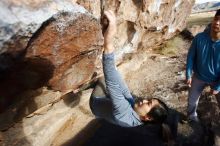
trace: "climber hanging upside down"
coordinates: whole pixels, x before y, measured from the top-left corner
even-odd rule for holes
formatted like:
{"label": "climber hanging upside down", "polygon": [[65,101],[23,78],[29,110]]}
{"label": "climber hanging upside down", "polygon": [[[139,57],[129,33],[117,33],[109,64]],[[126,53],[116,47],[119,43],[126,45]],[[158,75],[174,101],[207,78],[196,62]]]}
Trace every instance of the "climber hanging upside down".
{"label": "climber hanging upside down", "polygon": [[105,11],[104,14],[108,21],[108,26],[104,34],[104,49],[102,61],[104,75],[104,79],[99,79],[98,83],[93,92],[90,101],[90,106],[93,113],[97,118],[101,118],[111,123],[124,127],[135,127],[149,122],[161,125],[162,130],[166,130],[170,128],[164,123],[168,115],[168,109],[166,105],[160,100],[155,98],[149,99],[140,99],[135,101],[130,92],[127,86],[120,75],[116,68],[114,54],[115,49],[113,43],[114,36],[117,30],[115,14],[111,11]]}

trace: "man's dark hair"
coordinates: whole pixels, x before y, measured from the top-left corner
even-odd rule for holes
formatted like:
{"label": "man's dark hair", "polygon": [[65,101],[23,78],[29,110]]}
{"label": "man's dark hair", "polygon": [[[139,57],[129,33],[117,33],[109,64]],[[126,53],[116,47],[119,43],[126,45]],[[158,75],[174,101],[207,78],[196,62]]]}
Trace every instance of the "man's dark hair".
{"label": "man's dark hair", "polygon": [[[152,121],[150,122],[161,124],[165,121],[169,113],[168,112],[168,108],[166,104],[161,100],[157,98],[146,98],[140,97],[133,95],[135,98],[135,103],[138,103],[144,100],[152,101],[153,99],[158,101],[159,103],[159,105],[157,105],[150,110],[149,113],[148,112],[146,116],[150,116],[152,119]],[[149,123],[148,121],[147,123]]]}
{"label": "man's dark hair", "polygon": [[169,109],[165,103],[161,100],[157,98],[147,98],[139,97],[135,95],[133,95],[135,98],[135,102],[137,103],[144,100],[145,99],[149,100],[149,101],[153,99],[157,100],[159,103],[159,105],[157,105],[150,110],[147,114],[148,117],[149,115],[152,119],[152,121],[141,121],[145,124],[152,124],[161,125],[161,133],[162,137],[165,142],[167,146],[173,146],[174,144],[174,139],[169,126],[165,123],[169,114]]}
{"label": "man's dark hair", "polygon": [[148,114],[147,112],[147,115],[153,118],[153,122],[157,123],[161,123],[162,124],[166,119],[168,115],[168,108],[166,104],[162,101],[161,100],[156,98],[153,98],[150,100],[155,99],[159,102],[159,105],[157,105],[150,110]]}
{"label": "man's dark hair", "polygon": [[216,12],[215,17],[218,16],[220,16],[220,10],[219,8]]}
{"label": "man's dark hair", "polygon": [[165,103],[161,100],[156,98],[153,98],[149,100],[155,99],[158,100],[159,104],[160,105],[157,105],[150,110],[149,113],[146,114],[151,117],[152,117],[153,120],[151,122],[156,124],[160,124],[162,129],[161,133],[164,141],[165,141],[167,146],[172,146],[174,145],[174,141],[173,136],[171,132],[170,128],[165,122],[167,119],[169,113],[169,109]]}

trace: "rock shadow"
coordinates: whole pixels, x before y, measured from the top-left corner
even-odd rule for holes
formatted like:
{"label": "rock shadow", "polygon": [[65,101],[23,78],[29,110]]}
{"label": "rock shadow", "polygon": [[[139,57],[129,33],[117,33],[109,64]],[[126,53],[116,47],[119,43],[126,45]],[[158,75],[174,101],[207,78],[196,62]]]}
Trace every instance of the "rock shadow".
{"label": "rock shadow", "polygon": [[61,145],[62,146],[113,146],[111,145],[117,146],[121,145],[132,146],[142,145],[155,146],[163,146],[165,145],[160,135],[161,135],[160,130],[161,127],[157,125],[144,125],[136,127],[128,128],[118,126],[105,121],[105,120],[96,119],[92,121],[82,130],[82,131],[73,138]]}
{"label": "rock shadow", "polygon": [[5,56],[7,56],[9,64],[5,64],[1,63],[0,72],[0,113],[2,112],[9,106],[17,101],[19,97],[17,96],[28,90],[35,90],[47,84],[48,80],[51,78],[53,73],[54,67],[50,61],[44,58],[34,57],[36,58],[27,58],[17,61],[18,60],[13,60],[12,56],[10,60],[10,55],[8,54],[1,54],[0,58],[5,58]]}
{"label": "rock shadow", "polygon": [[189,41],[193,41],[192,40],[194,37],[192,33],[187,29],[184,29],[180,34],[183,38]]}
{"label": "rock shadow", "polygon": [[[129,127],[129,128],[116,125],[110,123],[100,119],[96,119],[92,121],[87,125],[87,126],[74,137],[62,145],[63,146],[114,146],[112,145],[117,146],[121,145],[132,146],[142,145],[153,146],[165,146],[165,144],[162,138],[161,127],[160,125],[150,124],[143,125],[135,127]],[[173,130],[173,135],[175,140],[175,137],[177,128],[177,124],[178,116],[174,116],[176,117],[170,117],[173,119],[169,119],[169,125]],[[170,123],[171,121],[174,123]]]}
{"label": "rock shadow", "polygon": [[143,1],[141,0],[132,0],[133,4],[139,9],[142,9],[143,5],[142,7],[143,4]]}
{"label": "rock shadow", "polygon": [[128,128],[122,127],[103,121],[101,121],[101,126],[96,130],[94,134],[84,145],[85,146],[119,146],[123,145],[130,146],[144,145],[151,146],[164,146],[164,143],[162,139],[161,140],[160,126],[156,125],[143,125],[136,127]]}
{"label": "rock shadow", "polygon": [[91,121],[90,121],[85,128],[84,128],[76,135],[71,139],[61,145],[62,146],[81,146],[86,144],[91,137],[96,131],[101,125],[100,120],[96,119],[95,119]]}
{"label": "rock shadow", "polygon": [[[9,53],[4,53],[0,55],[0,128],[2,140],[0,140],[3,145],[11,145],[15,143],[21,145],[32,145],[25,137],[23,130],[21,121],[23,117],[33,112],[39,108],[35,102],[34,98],[42,93],[41,87],[48,84],[47,83],[53,74],[54,67],[52,63],[48,60],[44,58],[37,57],[29,58],[24,58],[25,52],[22,52],[21,55],[15,57]],[[11,139],[11,131],[16,131],[16,134]],[[19,125],[16,129],[15,125]]]}
{"label": "rock shadow", "polygon": [[71,92],[70,92],[66,94],[61,97],[62,100],[63,98],[64,103],[68,106],[72,108],[73,108],[79,104],[82,94],[82,92],[75,93]]}

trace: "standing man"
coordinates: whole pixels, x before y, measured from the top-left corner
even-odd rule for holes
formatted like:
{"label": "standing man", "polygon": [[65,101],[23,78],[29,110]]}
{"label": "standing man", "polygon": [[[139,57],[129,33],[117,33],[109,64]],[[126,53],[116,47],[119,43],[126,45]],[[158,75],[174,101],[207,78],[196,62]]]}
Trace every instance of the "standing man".
{"label": "standing man", "polygon": [[205,31],[196,35],[193,41],[189,50],[187,58],[186,73],[186,79],[187,83],[190,88],[189,92],[188,105],[188,116],[189,120],[198,122],[199,120],[196,112],[199,100],[201,93],[205,87],[206,86],[208,85],[212,88],[211,93],[214,95],[218,94],[220,90],[220,8],[216,13],[212,21],[211,28],[209,31]]}

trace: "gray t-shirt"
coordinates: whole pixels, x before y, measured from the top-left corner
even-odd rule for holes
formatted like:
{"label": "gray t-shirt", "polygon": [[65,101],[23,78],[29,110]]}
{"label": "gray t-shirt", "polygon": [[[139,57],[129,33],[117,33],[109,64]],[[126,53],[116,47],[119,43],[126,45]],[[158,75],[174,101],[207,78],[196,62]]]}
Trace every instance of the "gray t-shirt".
{"label": "gray t-shirt", "polygon": [[134,111],[132,107],[134,103],[134,100],[127,86],[120,75],[116,68],[115,64],[114,53],[109,53],[111,54],[103,54],[103,69],[105,80],[106,85],[106,89],[109,95],[109,97],[112,102],[112,114],[114,119],[110,120],[115,122],[113,123],[124,127],[134,127],[143,124],[136,112]]}

